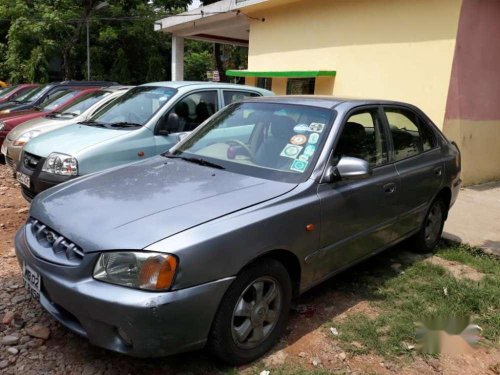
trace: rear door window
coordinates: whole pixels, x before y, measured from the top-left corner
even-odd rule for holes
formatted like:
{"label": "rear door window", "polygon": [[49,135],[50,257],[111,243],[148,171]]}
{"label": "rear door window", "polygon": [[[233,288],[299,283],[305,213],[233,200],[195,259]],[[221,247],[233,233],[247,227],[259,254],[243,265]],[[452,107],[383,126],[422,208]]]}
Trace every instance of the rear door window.
{"label": "rear door window", "polygon": [[411,110],[400,108],[390,108],[386,107],[384,110],[388,122],[393,143],[395,161],[399,161],[414,156],[431,149],[436,146],[436,141],[431,131],[425,123]]}
{"label": "rear door window", "polygon": [[224,101],[225,105],[228,105],[238,101],[240,101],[248,98],[261,96],[260,94],[255,92],[227,90],[223,90]]}

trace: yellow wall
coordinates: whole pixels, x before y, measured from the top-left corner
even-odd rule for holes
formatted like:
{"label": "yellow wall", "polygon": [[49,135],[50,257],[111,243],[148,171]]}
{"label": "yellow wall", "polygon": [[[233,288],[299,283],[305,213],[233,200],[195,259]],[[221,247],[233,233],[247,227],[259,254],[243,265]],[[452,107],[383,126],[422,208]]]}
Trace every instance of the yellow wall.
{"label": "yellow wall", "polygon": [[461,152],[462,166],[462,178],[464,185],[470,185],[500,179],[500,169],[499,165],[500,157],[500,121],[449,120],[445,120],[444,131],[447,137],[456,142]]}
{"label": "yellow wall", "polygon": [[[298,70],[337,70],[337,76],[330,83],[318,78],[316,93],[407,101],[420,107],[441,127],[443,123],[460,10],[461,0],[302,0],[282,6],[278,0],[275,7],[248,11],[251,16],[264,17],[266,22],[252,20],[250,29],[249,70],[271,71]],[[286,80],[274,78],[273,85],[282,93],[286,92]]]}

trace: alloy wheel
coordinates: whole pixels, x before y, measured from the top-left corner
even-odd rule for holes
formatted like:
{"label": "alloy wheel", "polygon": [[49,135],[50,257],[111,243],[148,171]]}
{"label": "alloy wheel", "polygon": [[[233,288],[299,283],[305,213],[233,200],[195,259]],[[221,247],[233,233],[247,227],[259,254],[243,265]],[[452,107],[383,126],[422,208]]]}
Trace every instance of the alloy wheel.
{"label": "alloy wheel", "polygon": [[252,282],[243,292],[240,296],[233,311],[231,331],[233,339],[236,345],[243,349],[253,349],[263,342],[271,333],[279,320],[282,304],[282,290],[278,282],[274,278],[268,277],[261,277]]}
{"label": "alloy wheel", "polygon": [[425,240],[427,246],[432,247],[434,243],[438,240],[441,230],[443,218],[443,214],[440,202],[436,201],[431,208],[427,216],[426,221],[424,236]]}

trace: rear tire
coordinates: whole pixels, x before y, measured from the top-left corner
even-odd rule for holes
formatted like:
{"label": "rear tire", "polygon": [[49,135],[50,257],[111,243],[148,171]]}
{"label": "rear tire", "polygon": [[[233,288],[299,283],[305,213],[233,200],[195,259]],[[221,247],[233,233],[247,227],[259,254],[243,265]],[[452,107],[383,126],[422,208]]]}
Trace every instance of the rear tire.
{"label": "rear tire", "polygon": [[447,215],[447,209],[446,205],[442,199],[437,198],[431,205],[422,224],[421,230],[412,237],[413,246],[415,251],[421,253],[430,253],[434,251],[441,238],[443,230],[445,219]]}
{"label": "rear tire", "polygon": [[208,341],[208,348],[221,360],[232,365],[239,365],[250,362],[260,357],[272,348],[286,327],[291,303],[292,291],[292,283],[287,270],[279,261],[270,258],[266,258],[254,263],[242,270],[229,288],[221,302],[213,323],[212,328]]}

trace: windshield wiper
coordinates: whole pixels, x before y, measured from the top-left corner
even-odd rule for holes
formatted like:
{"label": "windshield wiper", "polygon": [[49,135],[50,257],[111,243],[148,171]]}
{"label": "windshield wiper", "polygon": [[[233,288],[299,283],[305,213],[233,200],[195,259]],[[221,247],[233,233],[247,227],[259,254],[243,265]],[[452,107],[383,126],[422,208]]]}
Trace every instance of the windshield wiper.
{"label": "windshield wiper", "polygon": [[86,121],[82,121],[77,123],[77,124],[81,124],[91,126],[93,126],[107,128],[107,126],[101,123],[97,122],[93,120],[88,120]]}
{"label": "windshield wiper", "polygon": [[168,153],[163,153],[161,155],[167,158],[177,159],[181,159],[188,162],[194,163],[200,165],[214,168],[223,170],[226,168],[218,164],[216,164],[201,158],[189,157],[184,157],[179,155],[175,155]]}
{"label": "windshield wiper", "polygon": [[58,111],[54,111],[50,113],[45,116],[48,117],[53,118],[58,116],[62,114],[62,113]]}
{"label": "windshield wiper", "polygon": [[78,115],[78,114],[71,112],[63,112],[59,114],[62,116],[66,116],[77,117]]}
{"label": "windshield wiper", "polygon": [[125,122],[118,122],[110,125],[111,127],[124,128],[137,127],[141,127],[142,125],[137,123]]}

